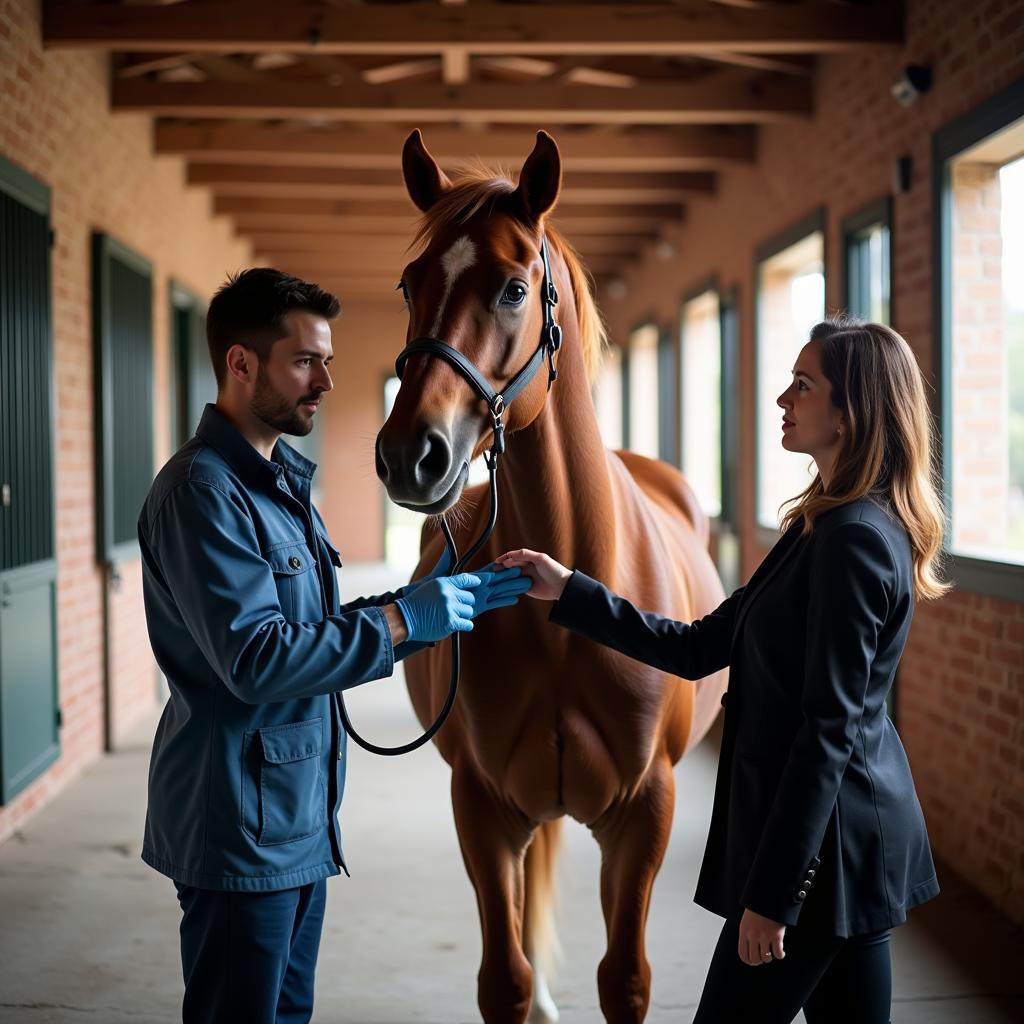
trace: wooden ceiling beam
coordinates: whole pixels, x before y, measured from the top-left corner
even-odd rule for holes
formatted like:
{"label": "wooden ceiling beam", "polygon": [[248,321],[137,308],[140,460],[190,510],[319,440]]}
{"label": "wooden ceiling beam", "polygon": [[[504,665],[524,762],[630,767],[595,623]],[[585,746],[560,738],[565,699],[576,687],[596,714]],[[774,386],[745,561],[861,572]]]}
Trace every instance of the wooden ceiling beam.
{"label": "wooden ceiling beam", "polygon": [[[180,154],[195,161],[276,166],[375,168],[390,169],[398,166],[407,131],[389,128],[373,132],[326,130],[213,122],[193,124],[159,120],[155,126],[155,151],[160,154]],[[717,169],[753,161],[756,151],[756,129],[743,127],[721,128],[695,125],[645,129],[619,134],[588,130],[555,134],[565,167],[574,171],[673,171]],[[483,132],[436,126],[425,131],[424,139],[431,153],[448,170],[475,158],[507,167],[519,167],[534,145],[535,131],[522,128],[498,128]]]}
{"label": "wooden ceiling beam", "polygon": [[[350,233],[374,233],[382,235],[399,235],[411,244],[415,234],[416,224],[415,219],[374,213],[326,215],[299,214],[276,212],[256,212],[231,215],[238,235],[245,236],[268,231],[278,231],[329,234]],[[570,213],[560,213],[552,218],[552,222],[574,246],[585,248],[584,236],[597,234],[606,236],[617,235],[656,234],[666,226],[666,218],[646,212],[622,216],[602,213],[577,216]]]}
{"label": "wooden ceiling beam", "polygon": [[[191,164],[187,172],[187,180],[190,185],[208,186],[219,196],[236,196],[401,201],[408,197],[407,189],[399,172],[374,171],[330,168],[310,168]],[[695,193],[709,195],[715,190],[715,176],[708,172],[658,172],[652,173],[584,172],[570,171],[565,174],[560,202],[567,205],[614,202],[642,204],[681,202],[687,195]]]}
{"label": "wooden ceiling beam", "polygon": [[[347,251],[342,249],[332,254],[308,254],[298,253],[276,254],[258,252],[253,261],[262,265],[272,266],[304,278],[313,278],[341,272],[379,275],[390,278],[393,287],[397,283],[404,269],[412,258],[409,254],[373,254]],[[595,269],[615,268],[634,256],[634,252],[580,254],[588,268]]]}
{"label": "wooden ceiling beam", "polygon": [[685,0],[671,6],[636,3],[578,5],[506,3],[450,6],[416,3],[362,7],[357,14],[312,3],[233,2],[163,6],[44,4],[43,37],[45,48],[99,48],[136,51],[201,50],[216,52],[305,51],[345,54],[433,55],[455,46],[474,54],[562,55],[583,54],[697,55],[721,50],[768,54],[835,53],[903,42],[902,4],[882,2],[852,10],[840,5],[796,4],[736,12],[702,0]]}
{"label": "wooden ceiling beam", "polygon": [[[255,252],[292,257],[296,254],[307,254],[312,257],[344,250],[365,253],[386,253],[400,258],[407,257],[410,237],[347,232],[334,234],[321,234],[293,231],[276,231],[264,230],[247,235]],[[658,237],[655,232],[604,237],[599,235],[585,236],[575,247],[582,255],[613,254],[620,255],[637,251],[656,242]]]}
{"label": "wooden ceiling beam", "polygon": [[640,85],[627,89],[582,85],[521,85],[482,83],[454,86],[425,83],[414,86],[334,86],[300,82],[269,82],[244,86],[221,82],[164,82],[139,79],[116,80],[111,87],[113,112],[142,112],[160,116],[231,118],[306,118],[366,122],[468,121],[556,124],[726,124],[773,123],[809,117],[812,111],[811,82],[790,76],[758,80],[731,70],[718,72],[706,81]]}
{"label": "wooden ceiling beam", "polygon": [[[382,202],[288,198],[214,197],[214,210],[215,214],[299,216],[313,219],[361,216],[380,216],[383,220],[399,221],[413,229],[421,216],[409,200]],[[681,222],[683,215],[679,204],[635,204],[628,201],[614,204],[582,204],[558,209],[555,217],[556,223],[571,219],[596,220],[603,217],[627,219],[632,216],[645,219],[658,218],[663,225]]]}

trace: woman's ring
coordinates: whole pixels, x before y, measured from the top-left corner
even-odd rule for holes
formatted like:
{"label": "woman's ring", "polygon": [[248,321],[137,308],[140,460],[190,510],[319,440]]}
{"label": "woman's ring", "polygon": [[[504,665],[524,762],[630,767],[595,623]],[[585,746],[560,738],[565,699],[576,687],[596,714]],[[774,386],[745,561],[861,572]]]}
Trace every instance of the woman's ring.
{"label": "woman's ring", "polygon": [[761,954],[762,959],[769,960],[773,959],[773,954],[770,950]]}

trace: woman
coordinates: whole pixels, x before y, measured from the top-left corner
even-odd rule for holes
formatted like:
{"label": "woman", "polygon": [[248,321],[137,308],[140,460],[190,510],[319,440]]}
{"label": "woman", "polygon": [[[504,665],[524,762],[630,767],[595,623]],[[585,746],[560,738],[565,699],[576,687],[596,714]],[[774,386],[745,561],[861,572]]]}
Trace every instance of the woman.
{"label": "woman", "polygon": [[689,625],[642,611],[577,570],[572,572],[545,554],[523,549],[497,559],[505,567],[519,566],[534,580],[530,597],[555,601],[550,620],[681,678],[696,679],[730,665],[723,738],[710,829],[695,902],[726,918],[707,976],[695,1024],[790,1022],[803,1007],[808,1022],[888,1022],[891,990],[890,932],[912,907],[938,894],[938,887],[924,823],[904,751],[886,711],[886,701],[909,630],[915,599],[938,597],[949,588],[936,574],[945,521],[932,479],[930,422],[920,371],[905,339],[884,325],[840,317],[816,325],[795,364],[792,383],[780,397],[783,448],[813,457],[818,473],[783,518],[782,536],[750,580],[711,614]]}

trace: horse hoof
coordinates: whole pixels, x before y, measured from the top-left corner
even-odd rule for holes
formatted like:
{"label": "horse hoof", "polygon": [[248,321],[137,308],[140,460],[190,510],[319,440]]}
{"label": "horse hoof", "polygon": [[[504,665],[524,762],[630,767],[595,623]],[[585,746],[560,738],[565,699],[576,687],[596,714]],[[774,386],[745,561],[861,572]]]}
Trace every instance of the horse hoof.
{"label": "horse hoof", "polygon": [[559,1019],[559,1011],[552,997],[545,978],[538,970],[534,974],[533,997],[527,1024],[555,1024]]}

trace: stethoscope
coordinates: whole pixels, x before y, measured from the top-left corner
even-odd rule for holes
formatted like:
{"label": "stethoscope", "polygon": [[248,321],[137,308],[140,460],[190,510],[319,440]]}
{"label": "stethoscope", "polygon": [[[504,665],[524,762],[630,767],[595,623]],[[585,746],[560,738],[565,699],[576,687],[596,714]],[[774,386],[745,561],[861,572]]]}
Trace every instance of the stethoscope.
{"label": "stethoscope", "polygon": [[[500,393],[496,392],[470,360],[443,340],[428,336],[419,337],[408,343],[395,362],[396,375],[401,379],[406,362],[414,354],[427,353],[439,356],[447,361],[461,374],[487,405],[493,421],[493,444],[483,455],[489,473],[490,509],[488,523],[472,547],[460,558],[447,520],[441,516],[441,525],[450,558],[450,575],[457,575],[486,542],[494,528],[497,516],[497,471],[499,458],[505,451],[503,415],[514,398],[531,382],[546,355],[549,363],[548,392],[556,378],[555,356],[562,344],[562,331],[553,318],[559,295],[552,280],[546,239],[542,236],[540,249],[543,263],[542,304],[544,318],[539,345],[529,360]],[[375,754],[394,756],[411,752],[429,741],[447,720],[454,705],[458,688],[460,665],[460,633],[455,631],[451,636],[451,680],[446,701],[435,720],[420,737],[401,746],[385,747],[368,742],[356,731],[349,718],[343,693],[339,693],[339,708],[344,728],[358,745]]]}

